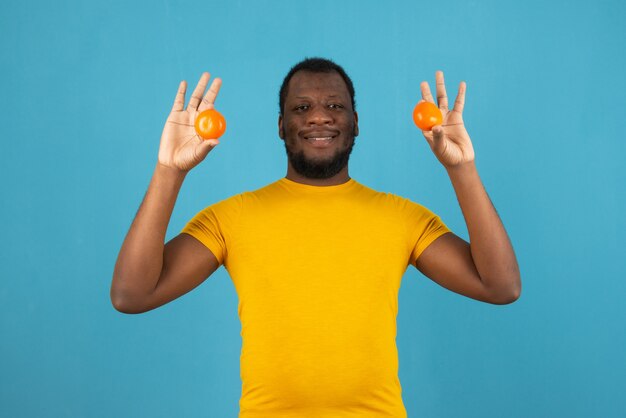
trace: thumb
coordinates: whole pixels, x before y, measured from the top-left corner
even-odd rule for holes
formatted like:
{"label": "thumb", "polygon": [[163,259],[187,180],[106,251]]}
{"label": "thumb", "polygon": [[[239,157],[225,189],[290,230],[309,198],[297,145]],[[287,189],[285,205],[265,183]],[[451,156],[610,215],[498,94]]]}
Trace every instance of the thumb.
{"label": "thumb", "polygon": [[433,136],[433,150],[438,154],[442,153],[445,148],[444,141],[444,134],[443,129],[440,125],[436,125],[432,128]]}
{"label": "thumb", "polygon": [[220,143],[219,140],[215,139],[212,139],[208,140],[203,140],[201,144],[198,145],[197,152],[198,157],[202,159],[204,159],[208,153]]}

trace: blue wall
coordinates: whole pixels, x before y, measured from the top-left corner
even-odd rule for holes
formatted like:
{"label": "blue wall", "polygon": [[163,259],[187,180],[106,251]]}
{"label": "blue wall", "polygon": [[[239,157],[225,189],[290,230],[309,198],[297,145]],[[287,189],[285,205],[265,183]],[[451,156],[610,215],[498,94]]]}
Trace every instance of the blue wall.
{"label": "blue wall", "polygon": [[444,69],[450,97],[463,79],[468,87],[464,118],[476,151],[478,169],[513,241],[522,271],[523,295],[513,305],[493,306],[461,297],[435,285],[410,267],[401,287],[398,339],[403,396],[410,417],[618,417],[626,410],[625,317],[626,271],[624,170],[626,118],[625,2],[618,1],[515,1],[377,2],[351,1],[284,2],[202,1],[98,2],[13,0],[0,3],[1,178],[0,309],[0,415],[9,417],[235,417],[238,411],[240,330],[235,289],[223,267],[195,291],[155,311],[134,317],[115,312],[109,301],[110,279],[119,248],[147,187],[156,159],[160,135],[180,79],[193,86],[204,69],[224,79],[217,105],[230,124],[220,146],[187,177],[169,226],[168,239],[176,235],[189,218],[207,205],[245,190],[253,190],[286,175],[286,156],[276,131],[278,86],[289,67],[305,56],[326,55],[344,66],[355,82],[361,132],[350,162],[350,176],[371,187],[408,197],[436,211],[459,236],[468,237],[449,179],[410,118],[423,79],[434,85],[434,70]]}

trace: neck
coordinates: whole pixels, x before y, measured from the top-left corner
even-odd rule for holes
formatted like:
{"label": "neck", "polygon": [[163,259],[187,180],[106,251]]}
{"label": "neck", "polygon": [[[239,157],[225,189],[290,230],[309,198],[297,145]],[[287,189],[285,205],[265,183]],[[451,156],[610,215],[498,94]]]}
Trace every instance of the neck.
{"label": "neck", "polygon": [[288,167],[286,178],[295,182],[304,184],[308,185],[319,186],[330,186],[339,185],[345,183],[350,180],[347,164],[342,170],[332,177],[324,179],[309,178],[301,175],[292,168],[291,164],[289,164]]}

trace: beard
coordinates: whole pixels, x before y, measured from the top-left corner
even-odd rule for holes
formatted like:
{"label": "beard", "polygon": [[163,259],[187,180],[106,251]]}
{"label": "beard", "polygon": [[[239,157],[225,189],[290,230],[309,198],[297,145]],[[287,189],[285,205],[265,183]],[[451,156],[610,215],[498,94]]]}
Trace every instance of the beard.
{"label": "beard", "polygon": [[287,141],[283,141],[290,164],[297,173],[307,178],[316,179],[325,179],[333,177],[343,169],[347,164],[355,142],[354,137],[352,137],[348,148],[342,150],[338,150],[332,157],[324,160],[315,160],[307,158],[304,151],[294,152],[287,146]]}

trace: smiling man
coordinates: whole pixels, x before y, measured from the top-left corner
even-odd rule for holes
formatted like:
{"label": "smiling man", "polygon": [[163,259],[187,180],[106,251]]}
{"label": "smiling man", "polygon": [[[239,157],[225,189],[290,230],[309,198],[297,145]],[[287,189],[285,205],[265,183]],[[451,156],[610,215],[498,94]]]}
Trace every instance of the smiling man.
{"label": "smiling man", "polygon": [[[349,177],[348,160],[359,131],[352,83],[342,68],[329,60],[314,58],[296,64],[286,76],[280,91],[278,133],[285,145],[288,158],[287,176],[255,191],[241,193],[206,207],[190,220],[178,236],[164,244],[165,234],[175,201],[187,172],[202,161],[219,140],[203,141],[193,135],[193,121],[198,112],[212,107],[222,81],[215,79],[205,95],[209,76],[205,72],[184,109],[186,83],[182,82],[162,136],[158,161],[147,193],[121,249],[112,279],[111,298],[116,309],[133,314],[159,307],[196,287],[223,264],[237,289],[242,330],[240,418],[281,417],[406,417],[398,374],[398,355],[395,342],[398,292],[404,273],[410,264],[447,289],[484,302],[503,305],[519,298],[521,286],[516,258],[504,228],[480,181],[474,162],[474,151],[462,120],[466,84],[461,83],[453,110],[449,110],[442,72],[436,73],[438,105],[444,116],[442,125],[422,134],[450,176],[469,231],[470,243],[453,234],[439,218],[425,207],[397,195],[375,191]],[[434,102],[427,83],[421,83],[423,100]]]}
{"label": "smiling man", "polygon": [[354,139],[358,134],[358,119],[354,107],[354,89],[351,81],[342,68],[322,59],[312,59],[303,62],[293,67],[286,77],[279,94],[279,103],[281,114],[279,118],[279,135],[284,141],[288,157],[288,168],[287,177],[297,182],[312,184],[320,186],[344,183],[349,179],[347,166],[350,154],[354,145]]}

